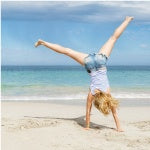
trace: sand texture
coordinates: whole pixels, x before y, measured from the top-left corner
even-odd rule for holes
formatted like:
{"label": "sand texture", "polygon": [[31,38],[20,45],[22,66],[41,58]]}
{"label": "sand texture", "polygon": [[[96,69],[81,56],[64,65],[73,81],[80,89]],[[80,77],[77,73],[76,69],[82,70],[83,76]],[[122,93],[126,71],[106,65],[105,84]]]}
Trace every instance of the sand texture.
{"label": "sand texture", "polygon": [[84,130],[85,122],[85,105],[73,105],[49,103],[37,102],[3,102],[1,103],[2,107],[2,146],[2,150],[76,150],[105,150],[109,149],[114,150],[148,150],[150,147],[150,107],[121,107],[118,111],[122,126],[125,132],[119,132],[121,133],[115,131],[115,124],[112,115],[110,115],[107,117],[103,116],[96,108],[92,107],[91,120],[91,126],[90,130]]}

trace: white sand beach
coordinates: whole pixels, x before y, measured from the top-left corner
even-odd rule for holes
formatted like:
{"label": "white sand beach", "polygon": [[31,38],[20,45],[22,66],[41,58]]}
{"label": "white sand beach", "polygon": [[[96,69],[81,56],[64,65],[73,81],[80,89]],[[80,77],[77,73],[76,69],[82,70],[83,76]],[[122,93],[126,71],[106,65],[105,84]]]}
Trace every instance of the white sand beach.
{"label": "white sand beach", "polygon": [[65,104],[60,103],[48,102],[42,102],[16,101],[2,101],[1,106],[2,104],[2,150],[76,150],[105,150],[109,149],[114,150],[148,150],[150,146],[150,106],[136,107],[122,107],[122,105],[118,111],[123,130],[126,132],[118,132],[114,131],[115,125],[111,114],[107,117],[103,116],[97,109],[93,107],[91,115],[91,130],[84,130],[85,120],[85,106],[83,105],[86,101],[80,105],[76,104],[70,104],[66,102]]}

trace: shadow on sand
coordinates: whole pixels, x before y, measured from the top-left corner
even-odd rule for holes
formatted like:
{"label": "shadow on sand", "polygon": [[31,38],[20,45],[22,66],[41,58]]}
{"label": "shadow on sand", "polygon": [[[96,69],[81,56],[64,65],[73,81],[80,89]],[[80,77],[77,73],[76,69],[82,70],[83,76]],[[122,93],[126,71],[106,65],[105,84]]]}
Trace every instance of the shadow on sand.
{"label": "shadow on sand", "polygon": [[[39,117],[27,116],[23,116],[29,118],[44,119],[56,119],[61,120],[74,121],[80,126],[84,128],[85,126],[85,119],[84,121],[85,116],[81,116],[76,118],[64,118],[50,117]],[[90,123],[90,128],[93,129],[101,129],[99,130],[106,129],[113,129],[114,131],[114,128],[109,127],[101,125],[91,122]]]}

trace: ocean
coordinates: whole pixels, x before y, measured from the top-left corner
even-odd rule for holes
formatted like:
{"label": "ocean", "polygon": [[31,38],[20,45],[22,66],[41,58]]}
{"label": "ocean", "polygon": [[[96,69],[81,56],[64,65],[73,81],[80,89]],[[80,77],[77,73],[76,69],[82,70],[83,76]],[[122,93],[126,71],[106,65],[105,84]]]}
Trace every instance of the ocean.
{"label": "ocean", "polygon": [[[1,66],[1,96],[2,100],[65,100],[82,99],[86,99],[89,89],[90,81],[90,77],[86,71],[82,66]],[[120,98],[150,98],[150,66],[107,66],[107,70],[109,82],[111,89],[111,93],[113,97]]]}

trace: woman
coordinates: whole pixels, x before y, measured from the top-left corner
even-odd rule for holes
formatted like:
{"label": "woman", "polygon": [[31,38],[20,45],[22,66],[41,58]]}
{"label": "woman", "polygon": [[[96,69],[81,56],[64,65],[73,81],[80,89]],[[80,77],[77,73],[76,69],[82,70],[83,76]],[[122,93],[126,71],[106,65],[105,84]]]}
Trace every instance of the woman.
{"label": "woman", "polygon": [[42,40],[38,40],[35,44],[35,47],[42,45],[55,51],[59,53],[64,54],[72,58],[85,67],[85,68],[91,77],[91,82],[89,92],[87,97],[86,114],[86,125],[85,129],[89,129],[90,123],[90,115],[92,104],[93,101],[95,106],[98,110],[99,110],[105,115],[109,114],[111,111],[114,118],[116,125],[117,130],[118,132],[122,132],[123,131],[121,128],[119,120],[116,111],[117,106],[118,108],[118,101],[111,96],[110,91],[109,80],[108,82],[107,74],[106,63],[110,55],[115,43],[125,29],[128,25],[133,19],[133,17],[131,17],[127,16],[120,26],[117,28],[113,34],[104,45],[100,49],[98,53],[89,54],[78,52],[69,48],[66,48],[59,45],[50,43]]}

